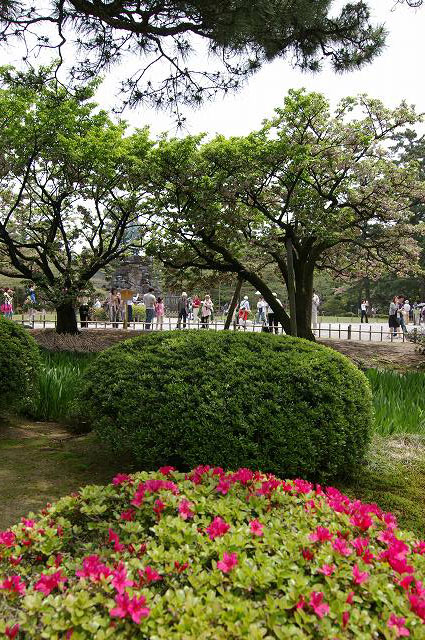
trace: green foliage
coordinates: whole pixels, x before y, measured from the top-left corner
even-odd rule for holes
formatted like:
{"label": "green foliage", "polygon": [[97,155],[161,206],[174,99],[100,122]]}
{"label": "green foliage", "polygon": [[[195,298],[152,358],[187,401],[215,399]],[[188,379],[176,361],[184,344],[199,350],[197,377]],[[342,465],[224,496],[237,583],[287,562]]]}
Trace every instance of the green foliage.
{"label": "green foliage", "polygon": [[133,317],[136,321],[143,322],[146,318],[146,308],[144,304],[136,304],[138,305],[133,305]]}
{"label": "green foliage", "polygon": [[31,406],[30,412],[31,416],[39,420],[50,420],[68,422],[75,417],[76,410],[75,403],[81,384],[83,371],[94,358],[93,354],[89,354],[66,352],[51,352],[43,351],[41,368],[39,378],[39,391],[34,402]]}
{"label": "green foliage", "polygon": [[211,463],[228,468],[247,466],[290,476],[302,475],[315,478],[325,478],[348,473],[362,458],[367,449],[372,421],[371,392],[364,376],[348,359],[329,349],[303,340],[262,334],[195,332],[152,334],[127,341],[104,351],[86,371],[81,404],[104,441],[117,451],[130,451],[142,467],[149,470],[167,462],[185,470],[197,464]]}
{"label": "green foliage", "polygon": [[101,309],[93,309],[92,312],[92,320],[99,320],[97,321],[104,320],[108,320],[108,315],[107,311],[103,308],[99,308]]}
{"label": "green foliage", "polygon": [[[419,543],[415,535],[397,528],[396,518],[375,506],[352,501],[334,489],[316,490],[306,481],[286,482],[244,469],[225,475],[222,470],[202,467],[185,476],[168,468],[152,474],[117,475],[109,486],[87,486],[1,534],[0,585],[0,633],[18,623],[23,637],[57,639],[71,636],[81,640],[132,639],[218,640],[306,639],[354,638],[361,640],[397,637],[389,624],[392,617],[402,618],[411,640],[423,639],[423,598],[418,596],[415,608],[408,600],[414,595],[415,585],[401,586],[399,580],[404,564],[418,581],[425,571],[424,543]],[[15,575],[15,591],[8,577]],[[226,553],[233,561],[223,565]]]}
{"label": "green foliage", "polygon": [[35,341],[24,328],[12,321],[0,316],[0,408],[15,408],[26,409],[37,401],[37,390],[40,371],[40,358],[38,346]]}
{"label": "green foliage", "polygon": [[372,387],[377,432],[384,436],[407,433],[412,434],[425,434],[425,374],[421,372],[408,372],[402,375],[396,372],[370,369],[365,373]]}
{"label": "green foliage", "polygon": [[[383,47],[386,33],[383,27],[372,23],[366,2],[343,2],[336,13],[333,0],[249,0],[232,0],[192,0],[188,3],[177,0],[154,4],[147,1],[93,2],[76,0],[64,3],[59,12],[55,1],[46,2],[41,6],[17,5],[9,0],[3,0],[0,15],[0,29],[2,41],[11,42],[16,38],[23,38],[27,45],[29,59],[38,62],[31,45],[35,35],[39,49],[46,46],[50,55],[52,48],[58,48],[57,56],[62,62],[64,41],[76,39],[78,46],[68,48],[72,58],[65,61],[74,83],[77,77],[82,83],[109,70],[114,63],[121,62],[120,71],[126,70],[125,57],[132,53],[131,64],[138,59],[141,66],[122,78],[121,91],[126,97],[126,104],[148,103],[160,108],[172,108],[179,121],[183,121],[178,105],[184,102],[198,106],[204,99],[239,88],[244,80],[268,61],[278,57],[290,60],[295,67],[317,71],[325,59],[338,71],[359,67],[374,58]],[[47,36],[46,23],[61,35],[56,44]],[[209,50],[208,63],[202,53]]]}

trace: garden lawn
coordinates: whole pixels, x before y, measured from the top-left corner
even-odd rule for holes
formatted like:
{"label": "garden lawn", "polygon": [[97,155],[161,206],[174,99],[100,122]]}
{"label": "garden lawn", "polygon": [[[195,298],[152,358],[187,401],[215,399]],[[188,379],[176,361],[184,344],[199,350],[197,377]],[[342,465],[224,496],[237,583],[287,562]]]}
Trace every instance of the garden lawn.
{"label": "garden lawn", "polygon": [[[109,455],[97,441],[94,434],[75,436],[62,425],[51,423],[38,423],[22,420],[0,424],[0,453],[2,461],[0,469],[0,531],[13,524],[30,511],[37,511],[46,504],[87,484],[107,484],[116,472],[135,472],[134,466],[128,462]],[[425,515],[423,507],[423,497],[425,493],[425,438],[413,435],[406,437],[399,436],[390,438],[375,437],[366,464],[360,466],[356,477],[337,486],[350,496],[369,502],[376,502],[382,509],[392,511],[397,517],[401,527],[414,531],[420,536],[425,536]]]}

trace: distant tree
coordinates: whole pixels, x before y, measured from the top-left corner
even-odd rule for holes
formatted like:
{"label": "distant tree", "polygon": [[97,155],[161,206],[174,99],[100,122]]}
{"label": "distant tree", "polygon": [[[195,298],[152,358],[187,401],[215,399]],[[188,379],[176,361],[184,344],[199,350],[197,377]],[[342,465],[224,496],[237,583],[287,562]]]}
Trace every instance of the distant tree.
{"label": "distant tree", "polygon": [[[139,68],[122,82],[126,105],[144,102],[167,108],[183,103],[196,104],[218,92],[227,92],[238,88],[244,80],[266,62],[280,57],[290,59],[296,67],[317,71],[323,60],[329,60],[337,71],[359,67],[373,59],[382,49],[385,39],[384,27],[371,24],[369,7],[365,1],[345,2],[339,12],[332,12],[334,0],[232,0],[192,0],[188,1],[174,0],[104,0],[47,0],[43,3],[26,0],[0,0],[0,42],[9,43],[18,38],[26,44],[26,59],[31,61],[41,48],[56,51],[60,61],[69,62],[74,79],[84,82],[123,61],[130,54],[135,54],[143,60]],[[208,63],[192,66],[194,59],[205,59],[208,53]],[[217,60],[218,68],[210,67],[211,54]],[[77,47],[77,58],[72,51],[71,43]]]}
{"label": "distant tree", "polygon": [[[201,137],[191,137],[181,140],[162,140],[152,152],[147,169],[159,221],[149,250],[176,268],[192,268],[235,273],[261,292],[289,334],[293,331],[288,314],[278,304],[263,273],[273,265],[289,291],[290,279],[295,290],[295,315],[298,335],[311,339],[311,304],[314,272],[317,267],[363,275],[365,269],[377,269],[384,265],[403,265],[407,257],[416,261],[418,251],[409,222],[411,200],[425,200],[424,183],[417,181],[417,168],[413,162],[398,167],[387,144],[393,132],[415,123],[419,117],[405,103],[393,110],[386,109],[381,102],[364,97],[344,99],[332,115],[325,97],[319,94],[292,90],[273,119],[266,121],[262,129],[245,137],[225,139],[221,136],[203,145]],[[292,252],[293,271],[289,268],[288,249]]]}
{"label": "distant tree", "polygon": [[[140,225],[140,207],[143,196],[139,185],[138,195],[133,191],[126,163],[127,151],[123,124],[115,124],[91,100],[96,85],[89,86],[73,95],[53,80],[47,81],[48,73],[22,75],[4,67],[0,72],[0,274],[27,279],[35,283],[43,298],[57,309],[57,332],[78,332],[74,309],[79,295],[86,290],[91,278],[107,265],[135,247],[140,248],[143,229]],[[138,134],[138,152],[142,156],[149,146],[147,131]],[[136,235],[129,233],[133,228],[138,230]]]}

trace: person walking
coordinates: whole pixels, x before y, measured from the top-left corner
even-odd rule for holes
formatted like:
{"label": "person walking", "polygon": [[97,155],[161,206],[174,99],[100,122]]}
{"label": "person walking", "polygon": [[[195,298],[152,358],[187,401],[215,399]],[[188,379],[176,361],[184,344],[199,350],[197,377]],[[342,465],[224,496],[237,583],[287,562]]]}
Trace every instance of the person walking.
{"label": "person walking", "polygon": [[195,295],[192,300],[193,318],[193,320],[196,324],[198,321],[199,312],[201,304],[201,301],[198,295]]}
{"label": "person walking", "polygon": [[398,296],[394,296],[390,304],[389,309],[389,318],[388,322],[389,326],[389,336],[396,337],[400,327],[400,323],[398,318],[399,304]]}
{"label": "person walking", "polygon": [[238,318],[239,316],[239,326],[243,327],[245,331],[246,329],[246,324],[250,310],[250,305],[248,296],[244,296],[244,297],[240,304],[239,309]]}
{"label": "person walking", "polygon": [[408,299],[406,299],[402,307],[402,313],[404,321],[405,326],[409,324],[410,320],[410,316],[411,306]]}
{"label": "person walking", "polygon": [[154,288],[149,287],[148,292],[144,294],[143,298],[143,302],[145,306],[146,312],[146,317],[144,329],[147,331],[151,331],[153,324],[153,320],[155,316],[155,312],[156,298],[154,294]]}
{"label": "person walking", "polygon": [[367,300],[363,299],[361,302],[361,323],[363,323],[363,319],[367,324],[368,322],[368,314],[369,304]]}
{"label": "person walking", "polygon": [[80,323],[81,328],[88,328],[89,312],[89,302],[87,297],[83,296],[81,299],[81,302],[79,307]]}
{"label": "person walking", "polygon": [[120,318],[121,306],[121,298],[119,293],[116,288],[111,288],[108,298],[108,303],[109,319],[112,324],[112,328],[118,328],[118,322]]}
{"label": "person walking", "polygon": [[178,315],[177,329],[181,329],[182,320],[183,322],[183,329],[187,328],[186,327],[188,312],[188,296],[186,292],[182,292],[181,296],[178,301],[177,307]]}
{"label": "person walking", "polygon": [[13,291],[9,288],[3,291],[3,297],[0,309],[5,318],[12,319],[13,317]]}
{"label": "person walking", "polygon": [[165,308],[163,300],[161,297],[158,297],[157,301],[155,305],[156,323],[156,329],[159,330],[163,330],[163,320],[165,312]]}
{"label": "person walking", "polygon": [[206,294],[204,299],[201,303],[200,310],[201,308],[201,328],[207,329],[213,312],[214,306],[212,302],[209,294]]}
{"label": "person walking", "polygon": [[405,321],[404,310],[405,297],[403,296],[398,296],[398,311],[397,316],[399,324],[399,326],[402,330],[405,335],[407,334],[407,329]]}
{"label": "person walking", "polygon": [[[269,328],[269,332],[273,334],[273,327],[274,329],[275,334],[278,334],[278,320],[275,316],[275,314],[273,310],[270,306],[271,305],[267,305],[267,312]],[[283,306],[281,301],[277,298],[277,293],[275,292],[274,291],[272,295],[276,298],[276,302],[281,306]]]}
{"label": "person walking", "polygon": [[318,320],[318,310],[320,305],[320,301],[319,297],[313,288],[312,303],[312,309],[311,316],[312,324],[312,328],[315,329],[317,328]]}

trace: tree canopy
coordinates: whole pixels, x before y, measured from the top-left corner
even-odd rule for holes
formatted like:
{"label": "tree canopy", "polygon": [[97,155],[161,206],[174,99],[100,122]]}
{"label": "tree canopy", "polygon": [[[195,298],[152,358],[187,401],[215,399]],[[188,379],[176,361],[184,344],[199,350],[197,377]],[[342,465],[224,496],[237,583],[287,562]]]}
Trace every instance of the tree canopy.
{"label": "tree canopy", "polygon": [[[414,162],[398,165],[388,145],[392,133],[418,121],[414,109],[402,104],[394,110],[386,109],[381,102],[363,96],[343,100],[332,114],[324,95],[302,91],[291,91],[272,119],[265,122],[262,129],[244,137],[226,139],[222,135],[204,144],[201,136],[182,139],[162,139],[149,158],[150,186],[158,216],[155,239],[149,249],[169,266],[231,272],[242,277],[260,291],[279,317],[287,332],[291,331],[288,315],[280,308],[262,275],[263,270],[272,264],[289,290],[292,278],[296,294],[296,315],[299,335],[311,338],[310,322],[313,275],[315,268],[331,268],[339,271],[371,269],[383,264],[396,269],[404,263],[407,254],[413,262],[418,254],[418,245],[411,237],[410,206],[412,199],[424,201],[424,184],[417,179],[417,168]],[[288,271],[288,239],[291,243],[294,273]]]}
{"label": "tree canopy", "polygon": [[[122,256],[133,247],[141,247],[140,207],[144,196],[139,183],[137,195],[131,184],[131,176],[126,165],[127,154],[124,123],[115,124],[91,100],[96,85],[91,85],[73,95],[54,81],[46,82],[43,73],[22,75],[4,67],[0,73],[0,273],[9,276],[22,277],[35,283],[49,302],[56,306],[58,313],[58,329],[76,331],[74,308],[77,298],[89,285],[90,279],[110,262]],[[148,135],[145,131],[138,134],[138,153],[142,156],[149,146]]]}
{"label": "tree canopy", "polygon": [[[29,0],[3,0],[0,4],[0,42],[8,43],[17,38],[26,44],[26,59],[31,60],[42,49],[55,50],[60,62],[70,63],[72,78],[84,82],[135,54],[140,58],[140,67],[122,82],[125,104],[144,102],[163,107],[184,103],[197,104],[207,97],[238,88],[243,80],[266,62],[279,57],[285,58],[301,69],[318,70],[324,60],[329,60],[335,70],[340,71],[358,67],[372,60],[382,49],[385,39],[383,26],[372,23],[367,3],[363,1],[345,2],[339,11],[333,11],[334,0],[250,0],[224,0],[156,1],[116,0],[108,1],[74,0],[48,0],[44,3],[34,3]],[[217,61],[217,68],[211,67],[211,56]],[[194,63],[197,58],[204,61],[198,66]],[[69,45],[77,49],[76,57]]]}

